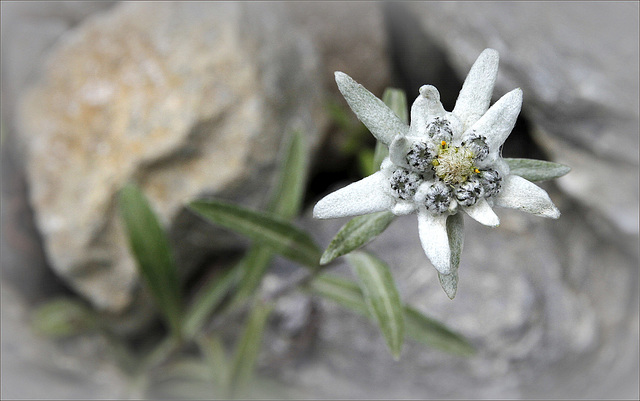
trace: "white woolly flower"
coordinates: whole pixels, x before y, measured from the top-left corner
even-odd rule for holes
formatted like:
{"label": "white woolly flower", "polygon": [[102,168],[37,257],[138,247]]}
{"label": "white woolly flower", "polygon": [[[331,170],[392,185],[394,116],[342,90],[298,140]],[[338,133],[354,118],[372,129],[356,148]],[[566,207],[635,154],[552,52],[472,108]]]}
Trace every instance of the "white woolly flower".
{"label": "white woolly flower", "polygon": [[[337,85],[353,111],[377,139],[389,147],[389,157],[384,160],[379,171],[328,195],[318,202],[314,209],[314,218],[333,218],[365,214],[388,210],[399,216],[417,211],[420,240],[427,256],[438,271],[444,288],[447,281],[453,279],[457,286],[457,262],[452,259],[450,239],[452,229],[447,230],[447,218],[463,211],[478,222],[493,227],[498,226],[499,220],[491,207],[496,206],[519,209],[542,217],[557,218],[561,215],[543,189],[519,176],[511,175],[507,163],[501,158],[501,147],[513,128],[522,105],[522,92],[519,88],[511,91],[489,107],[498,68],[498,52],[487,48],[478,58],[468,74],[453,110],[449,113],[442,107],[438,90],[430,85],[422,86],[411,108],[411,123],[408,127],[380,100],[346,74],[335,72]],[[448,291],[450,298],[455,292],[455,287]]]}

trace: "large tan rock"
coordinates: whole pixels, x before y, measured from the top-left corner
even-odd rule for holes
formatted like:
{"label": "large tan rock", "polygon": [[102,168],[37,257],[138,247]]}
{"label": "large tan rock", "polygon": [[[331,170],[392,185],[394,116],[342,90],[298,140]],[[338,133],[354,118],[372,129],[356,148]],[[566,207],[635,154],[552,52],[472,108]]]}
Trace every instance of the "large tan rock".
{"label": "large tan rock", "polygon": [[[42,78],[22,101],[19,124],[25,149],[31,200],[51,264],[62,277],[99,308],[117,312],[129,304],[138,282],[133,261],[128,252],[117,212],[116,193],[127,180],[139,183],[166,225],[196,230],[193,216],[183,212],[184,202],[204,194],[214,194],[255,206],[263,203],[270,186],[283,133],[295,128],[303,128],[312,147],[317,146],[324,124],[318,57],[310,39],[295,25],[281,23],[287,19],[285,7],[223,3],[124,3],[90,19],[64,36],[48,59]],[[215,239],[201,234],[183,239],[212,247],[225,245],[224,237]]]}

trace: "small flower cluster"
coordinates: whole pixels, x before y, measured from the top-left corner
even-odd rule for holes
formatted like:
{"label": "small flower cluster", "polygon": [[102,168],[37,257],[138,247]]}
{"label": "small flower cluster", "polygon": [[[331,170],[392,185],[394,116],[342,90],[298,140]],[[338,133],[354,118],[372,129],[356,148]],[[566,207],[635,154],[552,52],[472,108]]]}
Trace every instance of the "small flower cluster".
{"label": "small flower cluster", "polygon": [[[480,169],[489,152],[485,137],[472,135],[458,146],[451,146],[445,138],[451,139],[453,135],[445,120],[439,118],[427,126],[430,140],[416,141],[411,145],[404,158],[404,167],[388,163],[382,167],[383,173],[390,176],[389,180],[392,195],[401,200],[415,199],[416,202],[424,203],[427,209],[433,213],[439,214],[455,210],[457,206],[472,206],[480,199],[491,197],[499,192],[502,179],[499,171],[486,165]],[[437,124],[446,129],[432,129]]]}

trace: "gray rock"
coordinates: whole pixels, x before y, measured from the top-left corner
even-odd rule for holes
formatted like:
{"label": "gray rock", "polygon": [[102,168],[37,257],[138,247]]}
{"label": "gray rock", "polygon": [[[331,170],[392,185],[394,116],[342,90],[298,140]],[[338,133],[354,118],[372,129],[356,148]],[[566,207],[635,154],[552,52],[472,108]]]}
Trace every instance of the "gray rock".
{"label": "gray rock", "polygon": [[324,123],[318,56],[307,35],[292,24],[283,24],[288,14],[283,6],[186,3],[138,4],[120,4],[103,15],[97,15],[64,35],[49,57],[42,79],[23,97],[18,124],[25,153],[31,200],[53,269],[99,309],[120,311],[131,303],[138,279],[124,240],[115,202],[118,189],[127,181],[135,181],[142,187],[162,219],[182,245],[178,258],[186,263],[196,264],[193,249],[222,249],[238,242],[227,236],[212,237],[200,221],[184,211],[183,204],[194,197],[213,194],[254,206],[262,204],[270,187],[283,134],[296,127],[305,130],[312,148],[318,144]]}
{"label": "gray rock", "polygon": [[[440,287],[435,270],[428,261],[419,243],[415,215],[398,218],[389,229],[367,247],[390,265],[404,301],[462,333],[477,347],[478,354],[470,358],[457,357],[408,341],[399,362],[394,362],[379,331],[373,323],[328,301],[322,301],[323,323],[320,327],[313,356],[294,368],[286,368],[279,372],[281,379],[290,385],[305,389],[313,398],[499,398],[632,398],[637,395],[638,313],[638,256],[613,240],[603,240],[590,221],[584,219],[584,208],[552,190],[552,197],[564,213],[560,220],[547,220],[505,209],[496,209],[502,221],[498,229],[489,229],[466,217],[465,239],[457,298],[451,302]],[[304,225],[317,231],[321,246],[326,245],[347,218],[330,221],[305,221]],[[339,259],[333,272],[355,279],[350,269]]]}
{"label": "gray rock", "polygon": [[[633,398],[638,398],[638,299],[637,206],[638,200],[637,5],[510,3],[411,3],[401,19],[391,19],[395,42],[406,49],[397,62],[416,62],[415,50],[427,35],[427,47],[436,42],[444,53],[437,53],[428,69],[437,79],[449,62],[462,79],[479,53],[488,46],[497,49],[502,57],[495,98],[520,85],[526,94],[523,115],[533,123],[535,138],[552,159],[574,167],[572,174],[554,184],[544,185],[563,214],[558,221],[549,221],[506,210],[497,210],[502,225],[493,231],[468,219],[457,298],[451,302],[439,287],[437,276],[420,247],[415,216],[401,217],[368,248],[389,263],[404,300],[466,335],[478,349],[478,355],[467,359],[452,356],[408,342],[399,363],[393,361],[378,330],[370,322],[325,301],[316,358],[283,375],[292,383],[303,384],[316,398]],[[320,242],[325,246],[346,219],[339,221],[309,222],[309,227],[323,226]],[[425,31],[412,31],[411,16],[419,18]],[[406,65],[409,83],[417,68]],[[339,264],[337,272],[351,276],[349,269]]]}
{"label": "gray rock", "polygon": [[293,21],[311,36],[320,53],[323,66],[322,76],[317,78],[322,80],[333,93],[339,94],[334,78],[334,71],[343,71],[351,76],[374,93],[382,93],[390,81],[390,62],[387,50],[387,37],[381,4],[357,2],[334,3],[330,2],[292,2],[286,6]]}
{"label": "gray rock", "polygon": [[30,325],[30,307],[17,290],[3,280],[1,293],[2,311],[2,399],[115,399],[131,396],[128,392],[127,377],[115,367],[111,358],[112,352],[103,336],[95,335],[85,335],[61,341],[56,341],[34,334]]}
{"label": "gray rock", "polygon": [[[409,10],[419,20],[430,39],[441,45],[460,77],[464,77],[478,54],[486,47],[498,49],[501,58],[495,97],[499,96],[516,87],[521,87],[524,92],[523,115],[554,139],[552,143],[542,136],[535,137],[545,147],[553,148],[551,155],[556,161],[574,166],[570,175],[559,181],[560,187],[578,200],[594,208],[614,221],[620,230],[629,234],[638,235],[638,133],[639,129],[638,78],[638,5],[630,3],[473,3],[442,2],[438,3],[412,3]],[[411,33],[407,32],[403,40],[412,41]],[[565,151],[574,155],[565,156]]]}

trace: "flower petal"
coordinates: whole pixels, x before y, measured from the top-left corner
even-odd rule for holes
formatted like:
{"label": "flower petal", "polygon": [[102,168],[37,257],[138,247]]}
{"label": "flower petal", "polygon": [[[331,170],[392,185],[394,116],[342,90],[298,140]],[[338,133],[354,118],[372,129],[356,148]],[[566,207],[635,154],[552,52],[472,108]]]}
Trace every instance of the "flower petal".
{"label": "flower petal", "polygon": [[315,205],[313,213],[314,218],[325,219],[359,215],[382,211],[391,208],[394,203],[394,198],[387,192],[388,181],[382,172],[379,171],[361,180],[351,184],[326,196]]}
{"label": "flower petal", "polygon": [[404,167],[405,168],[410,168],[406,160],[406,157],[411,145],[411,141],[405,136],[397,136],[391,143],[389,147],[389,158],[395,165]]}
{"label": "flower petal", "polygon": [[395,215],[398,216],[407,215],[413,213],[416,209],[415,203],[413,202],[398,200],[396,204],[391,208],[391,212]]}
{"label": "flower petal", "polygon": [[456,214],[448,216],[447,221],[447,231],[451,253],[451,261],[452,269],[457,270],[460,263],[460,258],[464,243],[464,219],[461,213],[456,213]]}
{"label": "flower petal", "polygon": [[411,135],[427,137],[427,130],[426,128],[428,121],[435,117],[444,116],[446,112],[440,101],[440,95],[437,89],[431,85],[423,85],[420,89],[420,94],[414,102],[411,108]]}
{"label": "flower petal", "polygon": [[438,271],[438,278],[443,289],[450,299],[454,299],[457,291],[458,277],[458,269],[460,262],[460,258],[463,247],[464,239],[464,220],[461,212],[453,215],[448,216],[446,223],[447,232],[451,254],[451,272],[448,274],[442,274]]}
{"label": "flower petal", "polygon": [[499,150],[502,145],[512,130],[514,126],[521,109],[522,101],[522,92],[519,87],[506,94],[493,105],[489,109],[469,130],[473,131],[477,134],[486,137],[486,141],[490,151],[490,159],[495,159],[499,154]]}
{"label": "flower petal", "polygon": [[446,224],[447,219],[447,215],[434,215],[428,212],[425,208],[421,207],[418,212],[418,222],[419,236],[421,243],[426,255],[440,274],[450,274],[452,270],[451,260],[451,254]]}
{"label": "flower petal", "polygon": [[498,70],[499,58],[498,52],[493,49],[485,49],[477,59],[471,68],[466,78],[455,105],[453,112],[463,122],[463,129],[466,129],[474,124],[488,110]]}
{"label": "flower petal", "polygon": [[514,175],[508,175],[504,181],[503,186],[499,194],[495,198],[495,204],[502,207],[518,209],[538,216],[557,219],[560,215],[559,211],[552,202],[545,190],[521,177]]}
{"label": "flower petal", "polygon": [[485,199],[481,198],[473,205],[469,207],[465,207],[464,210],[467,214],[475,220],[482,224],[493,227],[497,227],[499,224],[499,218],[494,212],[491,207]]}
{"label": "flower petal", "polygon": [[341,72],[335,72],[335,79],[339,89],[343,95],[347,102],[358,118],[370,131],[378,140],[388,146],[396,135],[405,135],[408,131],[408,126],[401,121],[394,112],[379,99],[370,92],[347,75]]}
{"label": "flower petal", "polygon": [[457,292],[458,278],[458,270],[454,269],[451,274],[444,274],[438,273],[438,276],[441,286],[449,298],[453,300]]}

